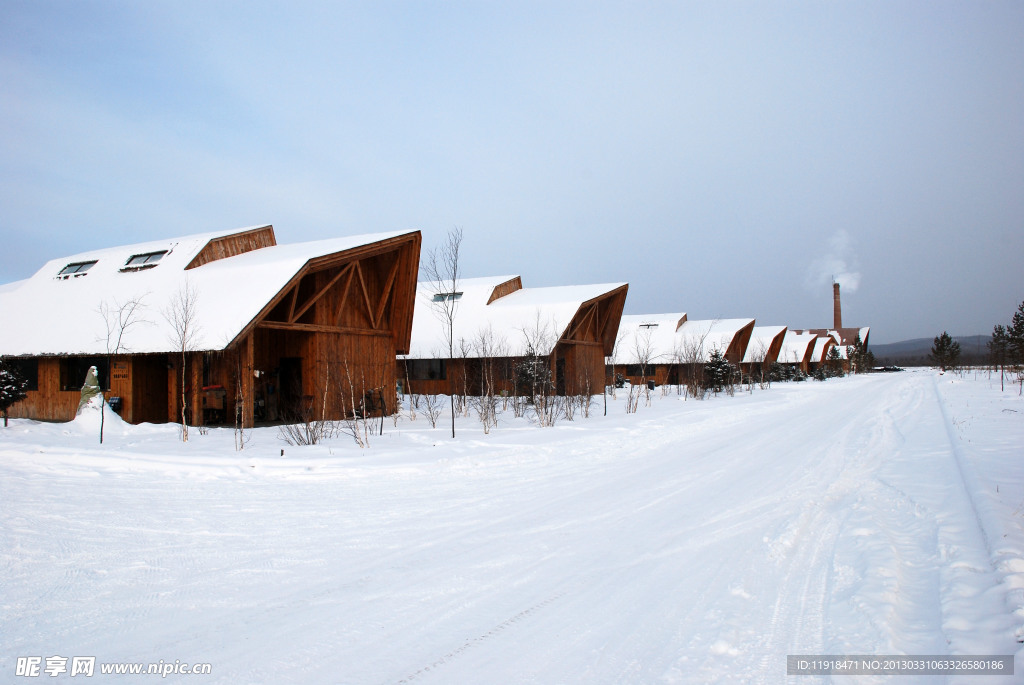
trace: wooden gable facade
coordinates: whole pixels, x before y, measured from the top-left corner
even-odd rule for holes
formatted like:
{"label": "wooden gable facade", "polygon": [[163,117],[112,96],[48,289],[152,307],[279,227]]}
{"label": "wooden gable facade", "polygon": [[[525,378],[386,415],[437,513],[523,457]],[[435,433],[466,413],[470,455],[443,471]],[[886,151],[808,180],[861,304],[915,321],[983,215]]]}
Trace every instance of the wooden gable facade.
{"label": "wooden gable facade", "polygon": [[241,369],[241,387],[234,386],[230,369],[221,368],[217,382],[233,389],[243,403],[243,425],[252,425],[258,410],[264,420],[338,419],[355,413],[390,414],[397,410],[394,356],[408,350],[421,238],[418,232],[311,259],[226,350],[224,361]]}
{"label": "wooden gable facade", "polygon": [[599,297],[583,303],[556,344],[550,358],[557,394],[562,395],[594,394],[599,390],[603,391],[605,380],[605,359],[613,351],[627,292],[628,286],[624,285]]}

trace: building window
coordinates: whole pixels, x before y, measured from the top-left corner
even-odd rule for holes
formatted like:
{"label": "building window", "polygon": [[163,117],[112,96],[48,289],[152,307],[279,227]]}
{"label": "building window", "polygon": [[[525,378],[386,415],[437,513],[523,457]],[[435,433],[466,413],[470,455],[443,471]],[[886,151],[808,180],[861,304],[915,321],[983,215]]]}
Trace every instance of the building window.
{"label": "building window", "polygon": [[97,374],[101,389],[110,390],[108,362],[107,357],[65,357],[60,360],[60,388],[64,391],[80,391],[84,384],[89,368],[93,366],[97,367]]}
{"label": "building window", "polygon": [[457,300],[461,298],[464,292],[449,292],[447,293],[438,293],[433,296],[432,301],[436,302],[453,301]]}
{"label": "building window", "polygon": [[58,277],[64,277],[65,279],[71,276],[75,276],[75,277],[84,275],[92,266],[96,264],[98,260],[93,260],[89,261],[77,262],[67,264],[58,274]]}
{"label": "building window", "polygon": [[122,272],[131,271],[137,271],[155,267],[162,257],[167,254],[167,250],[162,251],[133,255],[121,270]]}
{"label": "building window", "polygon": [[417,359],[406,361],[406,368],[409,380],[442,380],[446,379],[446,367],[445,360],[437,359]]}
{"label": "building window", "polygon": [[27,381],[26,391],[38,391],[38,358],[8,358],[3,361],[8,367],[13,369],[23,378]]}
{"label": "building window", "polygon": [[651,373],[652,369],[652,365],[628,364],[626,367],[626,376],[645,376]]}

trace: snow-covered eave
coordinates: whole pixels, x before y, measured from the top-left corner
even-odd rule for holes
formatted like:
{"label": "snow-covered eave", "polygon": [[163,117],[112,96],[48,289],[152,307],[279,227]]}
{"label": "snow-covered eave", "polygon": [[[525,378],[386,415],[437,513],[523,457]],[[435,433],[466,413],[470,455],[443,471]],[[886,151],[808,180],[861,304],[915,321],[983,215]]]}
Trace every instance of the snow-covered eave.
{"label": "snow-covered eave", "polygon": [[[776,361],[781,351],[787,328],[786,326],[755,326],[753,330],[743,357],[743,363],[752,363],[765,362],[770,363]],[[763,360],[754,358],[763,351]]]}

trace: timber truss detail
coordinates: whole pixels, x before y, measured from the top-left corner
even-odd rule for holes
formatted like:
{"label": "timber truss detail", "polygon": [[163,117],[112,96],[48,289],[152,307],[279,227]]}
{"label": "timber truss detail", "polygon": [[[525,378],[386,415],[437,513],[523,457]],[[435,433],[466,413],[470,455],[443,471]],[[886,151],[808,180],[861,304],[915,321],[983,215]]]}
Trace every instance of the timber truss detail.
{"label": "timber truss detail", "polygon": [[[376,282],[372,274],[367,274],[362,260],[355,260],[336,268],[301,274],[283,293],[282,297],[270,314],[257,325],[262,328],[314,332],[329,332],[369,334],[386,333],[387,305],[392,296],[401,261],[393,259],[380,288],[369,285]],[[351,325],[353,318],[361,320],[359,325]],[[322,277],[333,272],[324,283]],[[353,307],[358,311],[354,313],[348,310]]]}

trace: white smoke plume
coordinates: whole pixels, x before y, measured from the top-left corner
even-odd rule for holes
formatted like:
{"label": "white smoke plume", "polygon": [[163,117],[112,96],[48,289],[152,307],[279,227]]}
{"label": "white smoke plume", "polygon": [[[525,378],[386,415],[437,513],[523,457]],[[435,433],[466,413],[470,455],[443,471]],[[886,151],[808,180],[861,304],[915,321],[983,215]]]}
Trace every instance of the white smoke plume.
{"label": "white smoke plume", "polygon": [[852,249],[850,236],[845,230],[841,229],[835,232],[829,242],[829,249],[827,254],[813,261],[810,265],[807,273],[806,284],[809,289],[814,290],[829,286],[833,281],[839,283],[843,292],[851,293],[856,291],[860,283],[861,275],[858,269],[857,261]]}

